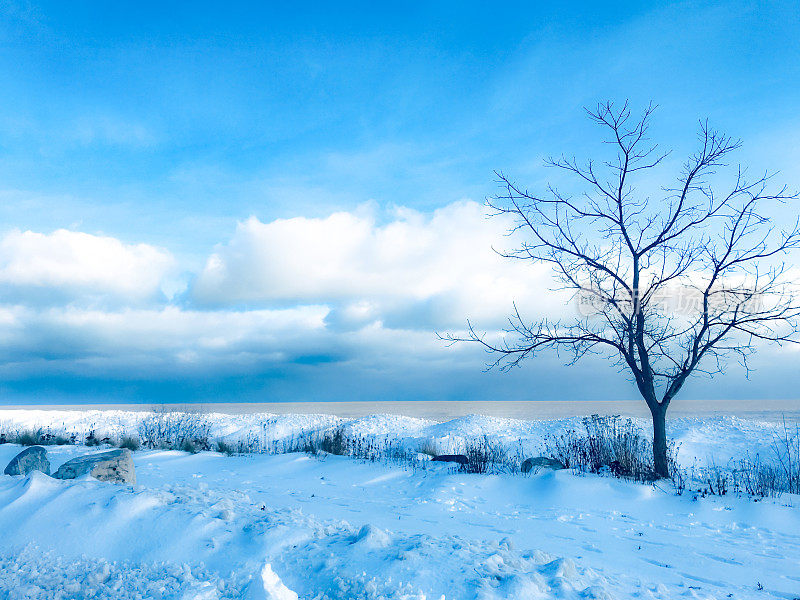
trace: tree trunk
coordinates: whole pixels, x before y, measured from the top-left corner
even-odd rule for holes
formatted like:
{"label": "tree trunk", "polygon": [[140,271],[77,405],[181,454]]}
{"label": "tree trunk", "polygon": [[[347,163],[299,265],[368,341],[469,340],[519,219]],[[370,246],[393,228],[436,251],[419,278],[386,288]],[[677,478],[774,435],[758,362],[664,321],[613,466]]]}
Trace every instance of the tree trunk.
{"label": "tree trunk", "polygon": [[650,407],[653,423],[653,450],[655,474],[661,478],[667,478],[670,476],[667,456],[667,441],[665,423],[666,409],[666,405],[658,403]]}

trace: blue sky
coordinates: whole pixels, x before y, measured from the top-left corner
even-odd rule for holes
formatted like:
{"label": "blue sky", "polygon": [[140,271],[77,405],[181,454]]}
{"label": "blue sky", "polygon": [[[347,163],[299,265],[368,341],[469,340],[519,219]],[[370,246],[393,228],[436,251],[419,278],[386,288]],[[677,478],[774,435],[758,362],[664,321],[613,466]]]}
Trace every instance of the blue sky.
{"label": "blue sky", "polygon": [[[781,179],[800,187],[797,140],[800,135],[800,10],[795,3],[507,3],[500,7],[479,3],[359,4],[0,2],[0,219],[4,338],[1,390],[13,401],[45,398],[123,400],[485,398],[629,397],[632,392],[613,370],[596,361],[568,369],[546,356],[513,375],[483,374],[481,354],[467,349],[442,349],[431,333],[476,314],[493,328],[511,302],[501,292],[526,297],[525,273],[502,271],[510,283],[486,300],[474,264],[495,269],[490,257],[469,254],[503,232],[497,225],[486,226],[473,205],[495,191],[492,170],[501,169],[535,189],[557,175],[540,165],[551,152],[589,155],[600,147],[581,107],[606,99],[659,104],[652,136],[675,150],[675,161],[691,150],[698,117],[746,141],[739,158],[754,168],[779,170]],[[771,355],[745,392],[735,371],[724,382],[695,384],[691,394],[791,395],[794,386],[771,383],[793,369],[794,357]],[[322,240],[316,254],[304,255],[308,240]],[[529,288],[544,285],[541,272],[533,274]],[[432,252],[451,257],[446,261],[428,260]],[[463,263],[448,275],[453,259]]]}

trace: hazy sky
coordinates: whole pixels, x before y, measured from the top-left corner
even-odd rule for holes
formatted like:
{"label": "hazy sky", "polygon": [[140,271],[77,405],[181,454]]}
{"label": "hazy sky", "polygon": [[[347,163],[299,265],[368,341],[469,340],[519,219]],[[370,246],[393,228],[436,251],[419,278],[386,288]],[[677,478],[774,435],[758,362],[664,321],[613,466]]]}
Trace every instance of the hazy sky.
{"label": "hazy sky", "polygon": [[[543,356],[510,375],[482,372],[486,357],[475,348],[442,346],[433,333],[460,327],[468,316],[488,330],[499,328],[514,299],[535,315],[565,310],[561,299],[548,293],[547,270],[503,263],[490,249],[501,242],[506,223],[485,219],[481,202],[496,190],[493,169],[501,169],[534,190],[560,175],[542,167],[542,159],[553,152],[588,157],[603,149],[582,108],[605,99],[659,104],[651,136],[675,150],[668,164],[676,169],[694,142],[700,117],[746,142],[738,157],[756,171],[777,170],[781,180],[800,188],[800,9],[796,2],[656,3],[441,3],[395,3],[390,11],[365,3],[322,3],[0,2],[0,401],[143,400],[558,399],[633,397],[634,391],[615,370],[597,359],[568,368],[557,357]],[[694,382],[685,393],[695,396],[797,397],[797,353],[771,350],[763,352],[749,386],[736,367],[724,378]]]}

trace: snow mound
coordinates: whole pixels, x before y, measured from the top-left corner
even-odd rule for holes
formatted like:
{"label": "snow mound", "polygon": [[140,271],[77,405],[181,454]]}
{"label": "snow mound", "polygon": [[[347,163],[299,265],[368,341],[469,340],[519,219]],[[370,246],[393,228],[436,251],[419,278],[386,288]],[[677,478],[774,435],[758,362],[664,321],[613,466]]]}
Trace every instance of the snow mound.
{"label": "snow mound", "polygon": [[355,436],[389,436],[393,438],[399,438],[417,436],[427,427],[431,426],[434,422],[424,419],[404,416],[385,414],[376,414],[352,420],[344,424],[344,430],[348,433]]}
{"label": "snow mound", "polygon": [[[0,554],[0,597],[9,600],[72,600],[87,598],[101,600],[140,600],[144,598],[171,598],[183,600],[218,600],[242,598],[243,585],[234,578],[223,578],[208,572],[200,566],[185,564],[140,564],[84,558],[67,560],[51,552],[43,552],[31,544],[20,550]],[[298,596],[286,596],[286,600],[296,600]],[[284,600],[280,595],[273,600]]]}
{"label": "snow mound", "polygon": [[391,542],[391,539],[388,533],[370,524],[365,524],[353,538],[353,544],[362,544],[371,548],[384,548],[389,546]]}
{"label": "snow mound", "polygon": [[251,595],[251,600],[298,600],[298,595],[285,586],[278,576],[272,569],[270,564],[266,563],[263,568],[261,574],[261,593],[254,591]]}

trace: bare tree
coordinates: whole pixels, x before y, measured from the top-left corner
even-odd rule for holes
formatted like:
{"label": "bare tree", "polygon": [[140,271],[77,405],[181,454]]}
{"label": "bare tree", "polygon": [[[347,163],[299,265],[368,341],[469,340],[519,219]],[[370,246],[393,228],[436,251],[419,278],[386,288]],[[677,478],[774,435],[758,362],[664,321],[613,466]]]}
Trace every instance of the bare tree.
{"label": "bare tree", "polygon": [[667,408],[691,374],[721,374],[727,358],[737,358],[747,370],[747,359],[762,342],[794,342],[800,310],[783,259],[800,244],[800,226],[797,221],[787,228],[776,227],[759,209],[763,204],[798,198],[785,187],[770,191],[768,174],[749,182],[741,167],[730,172],[725,193],[714,192],[710,179],[741,143],[700,123],[699,150],[689,157],[673,188],[663,188],[663,198],[655,201],[638,191],[633,183],[657,168],[667,156],[648,140],[648,125],[654,106],[649,106],[640,118],[632,117],[627,101],[621,108],[608,102],[586,112],[604,132],[604,141],[613,147],[615,156],[610,161],[579,163],[573,158],[548,159],[547,164],[576,176],[586,191],[580,195],[566,195],[551,185],[543,196],[533,194],[497,172],[503,191],[487,203],[495,215],[512,215],[515,224],[510,233],[524,238],[517,249],[500,253],[507,258],[551,264],[562,288],[572,292],[582,309],[574,320],[525,320],[515,305],[506,334],[498,338],[477,332],[469,321],[467,334],[442,336],[450,342],[475,341],[497,356],[492,366],[507,370],[544,349],[569,352],[571,365],[590,352],[607,356],[631,378],[652,414],[654,465],[657,476],[668,477],[665,419]]}

